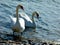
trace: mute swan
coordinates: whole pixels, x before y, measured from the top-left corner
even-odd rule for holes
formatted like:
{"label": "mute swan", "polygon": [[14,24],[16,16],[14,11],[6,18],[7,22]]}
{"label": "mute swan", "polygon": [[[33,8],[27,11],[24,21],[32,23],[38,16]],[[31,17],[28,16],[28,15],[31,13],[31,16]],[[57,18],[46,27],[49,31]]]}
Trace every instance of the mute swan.
{"label": "mute swan", "polygon": [[25,27],[25,23],[24,19],[20,17],[19,19],[18,11],[20,7],[23,11],[24,10],[22,6],[20,5],[19,4],[16,8],[16,17],[14,17],[10,16],[12,23],[13,35],[15,31],[16,32],[20,33],[24,31]]}
{"label": "mute swan", "polygon": [[19,13],[22,18],[24,18],[25,22],[25,27],[28,28],[34,28],[35,30],[36,26],[34,19],[34,16],[37,16],[37,20],[39,17],[39,13],[36,11],[35,10],[32,14],[32,19],[30,19],[30,18],[27,14],[23,12]]}
{"label": "mute swan", "polygon": [[[24,11],[24,10],[22,11],[24,12],[19,12],[19,16],[23,18],[25,21],[25,27],[28,28],[34,28],[35,30],[36,26],[34,19],[34,16],[37,16],[37,20],[39,17],[39,13],[36,11],[35,10],[32,14],[32,19],[30,19],[30,18]],[[22,6],[20,7],[24,9],[24,8],[21,4],[20,6]]]}

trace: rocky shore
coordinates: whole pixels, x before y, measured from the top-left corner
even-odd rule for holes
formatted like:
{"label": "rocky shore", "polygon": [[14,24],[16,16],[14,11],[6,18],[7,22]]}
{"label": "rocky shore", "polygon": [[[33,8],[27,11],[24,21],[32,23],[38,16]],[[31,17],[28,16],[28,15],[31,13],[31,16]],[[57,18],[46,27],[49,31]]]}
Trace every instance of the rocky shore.
{"label": "rocky shore", "polygon": [[[60,44],[60,42],[55,42],[56,41],[46,40],[46,39],[41,39],[41,38],[40,39],[35,38],[34,36],[33,38],[26,38],[22,36],[23,37],[13,36],[13,35],[6,34],[5,36],[9,37],[9,38],[6,38],[5,37],[4,38],[2,36],[0,36],[0,45],[57,45],[58,44],[58,45]],[[12,37],[11,39],[10,37]],[[5,38],[5,39],[4,39]]]}
{"label": "rocky shore", "polygon": [[37,42],[36,40],[28,39],[29,40],[23,39],[22,41],[14,40],[5,40],[0,38],[0,45],[57,45],[52,42],[45,41],[41,41]]}

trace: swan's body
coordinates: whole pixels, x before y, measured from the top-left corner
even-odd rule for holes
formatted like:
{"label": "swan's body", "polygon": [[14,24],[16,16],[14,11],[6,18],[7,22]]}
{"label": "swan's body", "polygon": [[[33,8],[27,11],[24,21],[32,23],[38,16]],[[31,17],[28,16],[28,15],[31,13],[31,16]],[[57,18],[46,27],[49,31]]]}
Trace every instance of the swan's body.
{"label": "swan's body", "polygon": [[20,6],[22,5],[18,5],[16,9],[16,17],[14,17],[10,16],[12,23],[12,28],[14,32],[23,32],[25,28],[25,23],[24,19],[20,17],[20,19],[18,13],[19,8],[23,9],[24,8]]}
{"label": "swan's body", "polygon": [[19,21],[16,21],[16,17],[14,17],[10,16],[12,24],[12,28],[14,32],[23,32],[25,29],[25,23],[24,19],[20,18],[19,17]]}
{"label": "swan's body", "polygon": [[34,13],[33,11],[32,18],[31,20],[30,18],[27,14],[23,12],[19,13],[20,15],[20,17],[24,18],[25,22],[25,27],[30,28],[36,28],[36,25],[34,21],[34,16],[36,15],[38,19],[39,15],[36,11]]}

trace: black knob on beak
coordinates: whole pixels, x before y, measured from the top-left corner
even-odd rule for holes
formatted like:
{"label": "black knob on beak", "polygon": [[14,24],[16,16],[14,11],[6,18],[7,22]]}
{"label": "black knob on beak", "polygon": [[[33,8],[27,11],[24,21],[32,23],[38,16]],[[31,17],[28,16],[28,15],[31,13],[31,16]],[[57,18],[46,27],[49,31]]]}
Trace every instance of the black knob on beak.
{"label": "black knob on beak", "polygon": [[17,5],[23,10],[24,10],[24,7],[21,5]]}
{"label": "black knob on beak", "polygon": [[39,19],[39,15],[36,11],[37,18]]}

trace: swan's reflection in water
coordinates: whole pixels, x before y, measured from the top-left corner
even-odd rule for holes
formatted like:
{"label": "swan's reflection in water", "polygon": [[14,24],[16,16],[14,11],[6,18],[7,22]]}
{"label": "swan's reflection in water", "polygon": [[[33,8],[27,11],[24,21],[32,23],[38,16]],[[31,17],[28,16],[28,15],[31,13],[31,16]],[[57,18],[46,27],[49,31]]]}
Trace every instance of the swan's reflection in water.
{"label": "swan's reflection in water", "polygon": [[[2,34],[0,34],[0,37],[4,39],[13,39],[13,31],[11,29],[8,30],[8,32],[6,28],[0,26],[0,31],[1,31],[0,33]],[[36,29],[28,28],[25,29],[25,31],[22,33],[22,36],[23,38],[27,38],[27,39],[36,38],[32,35],[39,34],[36,32]],[[15,35],[18,35],[19,34],[21,36],[20,33],[16,33],[16,32],[14,33]],[[7,35],[8,34],[8,36]],[[7,31],[7,32],[6,31]],[[6,32],[6,33],[5,32]],[[17,39],[18,39],[18,38]]]}
{"label": "swan's reflection in water", "polygon": [[28,28],[26,28],[22,35],[23,37],[28,38],[35,38],[32,36],[39,33],[35,31],[37,30],[36,29]]}
{"label": "swan's reflection in water", "polygon": [[27,28],[26,28],[24,32],[23,32],[21,36],[21,33],[16,32],[15,31],[14,36],[10,36],[14,38],[12,39],[16,41],[22,40],[20,41],[27,39],[28,40],[29,39],[33,39],[33,41],[35,37],[32,35],[35,35],[37,33],[36,30],[37,29]]}

